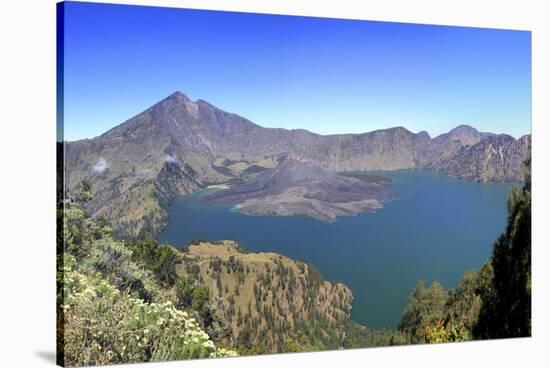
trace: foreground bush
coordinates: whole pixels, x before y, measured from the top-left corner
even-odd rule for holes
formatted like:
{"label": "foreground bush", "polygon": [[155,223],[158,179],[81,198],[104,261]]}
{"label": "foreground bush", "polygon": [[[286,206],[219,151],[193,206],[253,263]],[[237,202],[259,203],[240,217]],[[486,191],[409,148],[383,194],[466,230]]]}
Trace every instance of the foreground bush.
{"label": "foreground bush", "polygon": [[181,359],[232,356],[237,355],[232,351],[216,348],[210,338],[188,314],[175,308],[170,302],[162,303],[146,303],[142,300],[121,292],[107,282],[99,275],[85,275],[73,269],[69,258],[61,276],[63,283],[63,302],[60,306],[64,324],[64,364],[69,365],[80,365],[111,364],[152,361],[177,360]]}
{"label": "foreground bush", "polygon": [[[186,312],[179,310],[167,300],[168,290],[162,286],[173,282],[175,251],[166,246],[154,248],[160,256],[154,258],[161,261],[157,268],[152,270],[135,261],[133,249],[123,242],[113,239],[109,228],[99,221],[91,219],[79,205],[67,199],[58,213],[58,249],[59,253],[57,275],[58,334],[59,364],[72,366],[113,364],[229,356],[237,355],[233,351],[217,348],[195,319]],[[200,316],[200,311],[189,309],[189,313]]]}

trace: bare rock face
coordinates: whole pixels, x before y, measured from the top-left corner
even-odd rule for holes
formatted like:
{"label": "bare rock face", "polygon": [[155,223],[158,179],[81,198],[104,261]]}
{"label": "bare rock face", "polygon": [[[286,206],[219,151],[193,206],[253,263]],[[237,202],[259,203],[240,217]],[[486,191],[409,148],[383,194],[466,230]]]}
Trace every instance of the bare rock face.
{"label": "bare rock face", "polygon": [[[226,112],[202,100],[192,101],[180,92],[176,92],[143,112],[96,138],[64,143],[65,185],[70,191],[84,179],[91,183],[94,196],[87,209],[92,215],[105,217],[122,237],[135,237],[158,232],[167,218],[167,206],[175,196],[192,192],[209,184],[246,182],[263,171],[274,168],[285,157],[297,158],[332,172],[429,168],[466,179],[484,181],[523,180],[522,162],[530,156],[530,136],[517,140],[511,137],[503,138],[490,133],[481,133],[469,126],[460,126],[447,133],[432,139],[425,131],[416,134],[401,127],[385,129],[362,134],[318,135],[305,130],[293,130],[264,128],[236,114]],[[358,209],[345,208],[331,209],[332,213],[353,212]],[[311,212],[324,211],[315,206],[314,199],[305,197],[312,207]],[[288,193],[284,197],[301,198],[300,195]],[[323,196],[337,195],[338,191],[328,191]],[[250,207],[267,208],[263,205],[249,203]],[[363,208],[375,206],[370,203],[359,206]],[[323,195],[319,186],[316,196]],[[308,195],[313,196],[311,189]]]}
{"label": "bare rock face", "polygon": [[356,178],[340,176],[311,163],[289,158],[275,168],[261,172],[253,179],[229,189],[219,191],[211,195],[201,198],[205,202],[210,202],[237,205],[240,212],[259,215],[303,215],[329,222],[335,221],[337,216],[351,216],[361,212],[371,212],[383,206],[381,202],[391,196],[392,191],[382,184],[369,182]]}
{"label": "bare rock face", "polygon": [[485,182],[492,181],[522,181],[525,174],[524,169],[524,162],[530,158],[531,146],[531,141],[530,136],[524,136],[517,140],[510,136],[506,135],[492,135],[484,138],[475,144],[459,147],[453,155],[447,158],[434,162],[430,167],[452,176],[468,180]]}

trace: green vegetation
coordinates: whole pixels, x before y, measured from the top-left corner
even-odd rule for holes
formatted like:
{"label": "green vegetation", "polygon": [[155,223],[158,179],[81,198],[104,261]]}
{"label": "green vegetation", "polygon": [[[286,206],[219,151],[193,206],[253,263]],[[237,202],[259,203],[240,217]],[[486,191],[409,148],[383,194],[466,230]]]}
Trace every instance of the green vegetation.
{"label": "green vegetation", "polygon": [[187,247],[185,253],[187,265],[179,269],[182,277],[184,273],[190,276],[190,270],[195,270],[195,277],[182,284],[182,294],[189,301],[190,286],[195,285],[192,280],[201,280],[203,285],[213,285],[210,291],[210,303],[216,303],[216,319],[224,322],[225,332],[217,337],[224,343],[230,344],[242,355],[292,351],[307,351],[340,348],[345,321],[349,320],[351,293],[344,285],[327,282],[313,266],[272,253],[247,253],[235,242],[226,240],[214,243],[203,241]]}
{"label": "green vegetation", "polygon": [[495,338],[531,336],[531,188],[530,165],[529,161],[525,183],[522,189],[515,189],[511,191],[508,203],[508,223],[506,231],[495,243],[491,261],[494,275],[487,291],[481,294],[482,301],[479,322],[475,329],[475,333],[481,338]]}
{"label": "green vegetation", "polygon": [[476,292],[480,278],[478,272],[468,272],[456,290],[445,291],[439,283],[435,282],[427,288],[421,280],[411,294],[409,304],[404,311],[398,329],[399,336],[394,337],[394,342],[415,344],[422,343],[432,343],[465,341],[472,339],[472,328],[477,319],[479,311],[479,297]]}
{"label": "green vegetation", "polygon": [[164,284],[170,286],[174,284],[177,278],[176,268],[179,258],[176,252],[170,247],[166,245],[158,245],[154,239],[150,238],[146,238],[132,244],[132,259],[139,263],[144,267],[152,271],[159,280]]}
{"label": "green vegetation", "polygon": [[[134,244],[117,241],[112,238],[110,229],[101,222],[90,218],[76,201],[68,199],[59,204],[58,213],[58,250],[57,286],[58,364],[75,366],[169,360],[237,355],[234,351],[216,346],[203,327],[208,291],[203,287],[194,287],[190,305],[174,305],[169,297],[172,285],[182,283],[177,277],[175,267],[180,258],[177,251],[167,246],[158,246],[154,241],[146,240]],[[82,185],[82,192],[73,197],[82,202],[87,200],[86,185]]]}
{"label": "green vegetation", "polygon": [[398,327],[398,330],[405,333],[410,339],[410,343],[420,343],[425,341],[425,330],[434,323],[443,319],[445,314],[445,305],[447,302],[447,294],[440,284],[435,281],[428,289],[421,280],[411,294],[409,304],[405,309]]}
{"label": "green vegetation", "polygon": [[212,311],[209,306],[209,291],[206,286],[198,284],[197,280],[193,276],[189,275],[178,279],[176,283],[176,292],[177,306],[183,309],[191,308],[193,310],[197,312],[207,326],[212,320]]}
{"label": "green vegetation", "polygon": [[[171,360],[234,355],[231,351],[217,348],[191,315],[174,307],[170,302],[160,303],[147,303],[140,299],[119,291],[98,274],[86,275],[77,271],[70,266],[65,266],[62,273],[63,295],[60,307],[63,320],[64,363],[68,365],[89,365]],[[65,264],[75,264],[74,258],[67,254]]]}
{"label": "green vegetation", "polygon": [[365,326],[363,326],[353,321],[350,320],[345,323],[345,338],[343,341],[342,347],[348,349],[370,347],[378,347],[392,345],[398,345],[398,343],[392,341],[398,333],[396,331],[371,329]]}

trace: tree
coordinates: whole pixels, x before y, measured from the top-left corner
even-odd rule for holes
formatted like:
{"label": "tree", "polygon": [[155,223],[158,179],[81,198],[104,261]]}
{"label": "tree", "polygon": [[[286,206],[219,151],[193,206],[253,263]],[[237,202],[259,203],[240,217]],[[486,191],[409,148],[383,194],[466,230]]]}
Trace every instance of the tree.
{"label": "tree", "polygon": [[426,328],[445,318],[445,305],[447,301],[447,293],[438,282],[433,282],[429,288],[426,288],[423,281],[419,281],[416,287],[410,295],[411,302],[407,306],[404,311],[397,330],[405,333],[409,336],[412,343],[421,343],[425,342],[425,334]]}
{"label": "tree", "polygon": [[196,285],[193,290],[192,295],[192,301],[191,305],[192,309],[198,312],[203,319],[207,316],[210,311],[209,304],[208,305],[209,299],[209,291],[207,287],[203,285]]}
{"label": "tree", "polygon": [[167,245],[159,245],[155,239],[147,237],[134,243],[129,246],[132,251],[132,260],[134,260],[153,272],[159,279],[162,282],[169,285],[173,285],[177,279],[176,265],[179,261],[179,255],[174,249]]}
{"label": "tree", "polygon": [[155,274],[159,279],[163,283],[170,285],[174,284],[175,280],[177,279],[176,264],[178,258],[174,250],[170,247],[166,245],[162,245],[158,247],[158,253],[156,262],[153,265],[152,269]]}
{"label": "tree", "polygon": [[193,297],[194,285],[195,281],[192,276],[186,276],[178,279],[175,284],[176,298],[177,300],[176,305],[181,308],[187,308],[191,307],[193,301]]}
{"label": "tree", "polygon": [[479,321],[474,330],[475,335],[480,338],[498,338],[531,336],[531,189],[530,160],[526,164],[525,182],[522,189],[512,189],[509,196],[508,205],[508,222],[506,230],[495,243],[491,259],[491,263],[494,275],[491,284],[492,290],[488,289],[482,296],[483,305],[481,309]]}
{"label": "tree", "polygon": [[77,186],[75,189],[74,193],[74,197],[77,203],[85,203],[89,201],[93,198],[92,191],[92,187],[91,183],[87,180],[82,180]]}
{"label": "tree", "polygon": [[456,290],[449,290],[448,299],[446,307],[447,313],[446,320],[446,324],[463,327],[468,331],[472,331],[473,326],[477,323],[481,306],[481,298],[479,294],[479,283],[481,271],[473,271],[465,273]]}
{"label": "tree", "polygon": [[147,267],[149,267],[154,264],[157,258],[158,252],[158,243],[152,238],[148,237],[135,242],[132,246],[132,259],[142,264]]}
{"label": "tree", "polygon": [[198,284],[196,280],[192,275],[187,275],[189,276],[182,277],[177,280],[175,284],[176,298],[177,300],[176,305],[181,309],[189,308],[197,312],[203,323],[203,327],[209,327],[213,321],[213,312],[210,307],[209,302],[209,290],[206,286]]}

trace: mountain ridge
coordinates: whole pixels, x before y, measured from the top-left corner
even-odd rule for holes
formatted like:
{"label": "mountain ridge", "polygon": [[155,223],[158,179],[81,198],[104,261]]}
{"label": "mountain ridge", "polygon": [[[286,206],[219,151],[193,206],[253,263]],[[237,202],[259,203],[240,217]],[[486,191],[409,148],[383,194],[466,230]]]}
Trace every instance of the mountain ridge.
{"label": "mountain ridge", "polygon": [[133,119],[162,103],[169,100],[175,100],[182,99],[192,104],[202,104],[219,110],[231,115],[241,118],[258,127],[271,130],[281,130],[297,132],[301,131],[310,134],[322,137],[333,137],[353,135],[363,135],[376,132],[394,129],[403,129],[413,134],[420,135],[427,135],[431,140],[445,135],[456,136],[457,132],[467,130],[472,131],[481,136],[496,135],[508,135],[515,139],[519,139],[522,137],[532,135],[528,133],[516,138],[509,134],[505,133],[481,132],[470,124],[462,123],[453,128],[447,132],[436,135],[432,137],[429,132],[422,130],[416,133],[404,126],[397,125],[389,128],[381,128],[358,133],[335,133],[325,134],[314,132],[304,128],[292,128],[292,129],[280,127],[264,127],[249,120],[237,113],[229,112],[221,109],[206,100],[199,98],[193,102],[186,94],[178,90],[172,93],[166,97],[127,120],[97,136],[90,138],[87,137],[64,142],[76,143],[93,140],[104,136]]}
{"label": "mountain ridge", "polygon": [[[224,111],[203,100],[192,101],[184,94],[177,91],[119,125],[92,139],[65,142],[66,178],[68,187],[73,188],[84,179],[90,181],[94,189],[94,199],[88,206],[89,213],[109,219],[122,236],[139,236],[145,233],[155,234],[164,224],[168,216],[167,206],[175,196],[193,192],[208,185],[248,180],[260,171],[274,168],[284,157],[296,157],[333,172],[379,170],[416,169],[431,169],[469,180],[486,181],[518,181],[522,179],[522,164],[530,154],[530,136],[524,139],[496,139],[494,133],[480,133],[473,127],[461,125],[447,133],[431,138],[427,132],[414,133],[403,127],[395,127],[357,134],[320,135],[303,129],[264,128],[237,114]],[[493,151],[507,154],[505,158],[498,160]]]}

